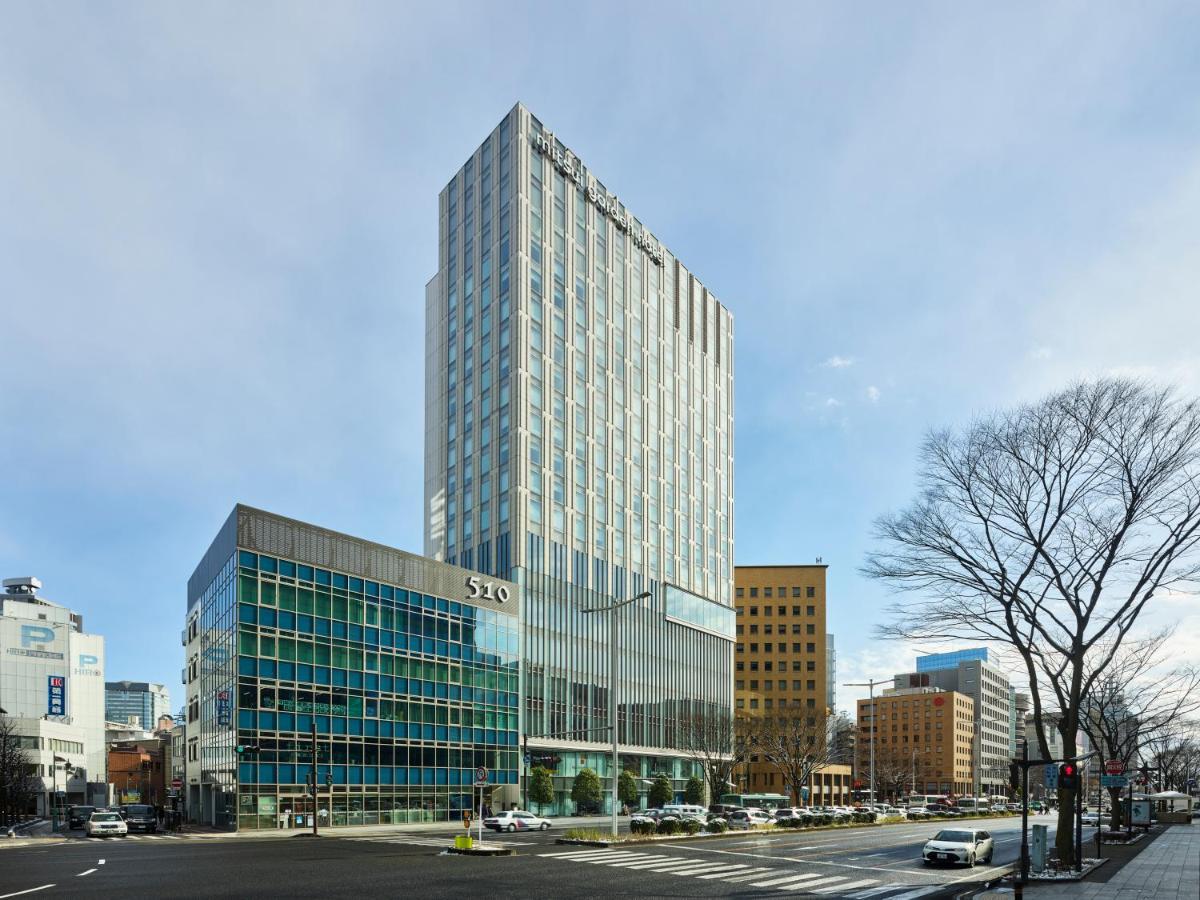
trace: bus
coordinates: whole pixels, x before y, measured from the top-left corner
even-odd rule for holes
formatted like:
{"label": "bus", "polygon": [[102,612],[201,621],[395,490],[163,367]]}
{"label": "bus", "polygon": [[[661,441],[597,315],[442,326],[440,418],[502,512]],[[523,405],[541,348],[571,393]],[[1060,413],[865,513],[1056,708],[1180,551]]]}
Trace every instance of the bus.
{"label": "bus", "polygon": [[759,794],[743,793],[721,794],[720,803],[723,807],[750,808],[758,808],[768,811],[792,805],[790,797],[786,795],[763,793]]}
{"label": "bus", "polygon": [[946,804],[948,801],[947,795],[943,794],[938,795],[926,794],[913,794],[908,797],[905,802],[908,808],[919,807],[924,807],[933,804]]}

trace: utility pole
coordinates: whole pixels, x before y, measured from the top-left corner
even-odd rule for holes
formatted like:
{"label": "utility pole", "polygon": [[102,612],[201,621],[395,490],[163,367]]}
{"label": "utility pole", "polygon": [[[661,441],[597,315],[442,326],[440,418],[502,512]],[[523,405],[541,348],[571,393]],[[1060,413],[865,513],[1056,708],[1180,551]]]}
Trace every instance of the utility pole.
{"label": "utility pole", "polygon": [[858,687],[865,686],[869,687],[869,691],[871,715],[870,721],[871,725],[869,747],[870,768],[869,785],[870,801],[873,807],[876,801],[875,782],[875,740],[877,713],[874,701],[874,687],[878,684],[885,684],[893,681],[893,679],[882,679],[876,680],[872,679],[864,683],[844,683],[843,686],[851,686]]}

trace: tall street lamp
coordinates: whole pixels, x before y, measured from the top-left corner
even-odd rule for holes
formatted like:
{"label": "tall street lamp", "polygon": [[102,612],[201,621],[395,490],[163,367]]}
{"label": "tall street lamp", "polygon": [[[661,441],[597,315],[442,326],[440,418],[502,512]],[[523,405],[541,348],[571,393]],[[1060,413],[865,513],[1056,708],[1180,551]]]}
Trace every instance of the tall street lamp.
{"label": "tall street lamp", "polygon": [[870,722],[871,726],[869,744],[870,766],[869,784],[870,800],[873,808],[876,801],[875,782],[875,728],[877,717],[877,713],[874,703],[874,687],[879,684],[892,683],[895,679],[882,679],[876,680],[872,679],[864,683],[844,683],[843,686],[852,686],[856,687],[869,686],[869,691],[871,714]]}
{"label": "tall street lamp", "polygon": [[611,830],[614,837],[618,835],[618,790],[619,786],[618,749],[618,621],[617,612],[623,606],[653,596],[648,590],[621,601],[583,609],[583,613],[608,612],[610,624],[610,708],[609,713],[612,742],[611,776],[612,782],[611,812]]}

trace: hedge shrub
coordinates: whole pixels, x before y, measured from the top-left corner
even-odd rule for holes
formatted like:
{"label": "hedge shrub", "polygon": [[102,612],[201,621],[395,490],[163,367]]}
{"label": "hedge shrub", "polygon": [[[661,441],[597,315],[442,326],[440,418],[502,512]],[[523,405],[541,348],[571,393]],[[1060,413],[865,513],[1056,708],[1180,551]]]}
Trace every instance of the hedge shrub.
{"label": "hedge shrub", "polygon": [[725,833],[728,829],[728,825],[726,821],[722,819],[715,819],[708,821],[704,827],[705,830],[711,833]]}
{"label": "hedge shrub", "polygon": [[644,835],[656,833],[656,822],[639,820],[631,823],[630,828],[631,833]]}
{"label": "hedge shrub", "polygon": [[681,826],[679,821],[675,819],[664,819],[657,824],[657,834],[673,835],[679,834],[681,830]]}
{"label": "hedge shrub", "polygon": [[703,827],[703,823],[695,819],[689,819],[682,820],[681,824],[683,829],[687,834],[691,835],[699,833]]}

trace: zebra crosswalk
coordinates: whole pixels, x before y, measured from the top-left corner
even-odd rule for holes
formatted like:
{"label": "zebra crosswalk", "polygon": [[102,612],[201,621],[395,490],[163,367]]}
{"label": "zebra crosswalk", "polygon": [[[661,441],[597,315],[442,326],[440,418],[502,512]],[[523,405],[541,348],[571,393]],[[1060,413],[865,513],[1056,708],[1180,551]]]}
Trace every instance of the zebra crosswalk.
{"label": "zebra crosswalk", "polygon": [[[186,840],[187,838],[180,835],[158,834],[128,834],[115,836],[116,840],[127,841],[143,841]],[[93,841],[110,841],[115,838],[112,836],[95,836],[81,835],[78,839]]]}
{"label": "zebra crosswalk", "polygon": [[933,884],[916,887],[910,884],[880,883],[880,879],[831,874],[828,869],[812,872],[800,872],[779,867],[764,867],[743,863],[706,861],[693,856],[668,856],[658,852],[606,848],[573,850],[539,853],[539,857],[559,861],[621,868],[628,871],[692,877],[702,880],[716,880],[741,886],[859,900],[874,898],[881,900],[914,900],[944,888],[943,884]]}

